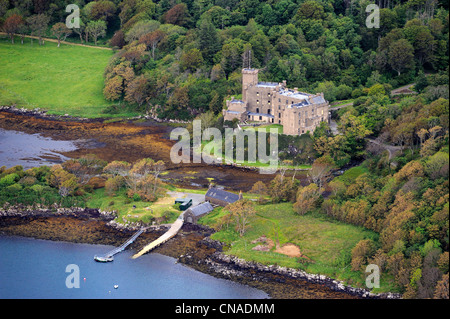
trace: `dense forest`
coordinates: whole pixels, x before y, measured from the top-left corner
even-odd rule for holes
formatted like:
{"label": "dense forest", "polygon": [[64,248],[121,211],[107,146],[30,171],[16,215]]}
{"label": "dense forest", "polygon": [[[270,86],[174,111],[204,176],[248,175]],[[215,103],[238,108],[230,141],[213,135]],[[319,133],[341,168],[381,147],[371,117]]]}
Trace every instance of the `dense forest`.
{"label": "dense forest", "polygon": [[[448,75],[449,40],[448,1],[426,0],[358,0],[270,0],[196,0],[188,1],[166,0],[128,0],[72,1],[80,6],[81,28],[70,30],[65,27],[66,1],[24,0],[0,0],[0,22],[4,31],[11,35],[30,34],[114,47],[115,53],[105,71],[104,97],[116,103],[104,111],[112,114],[125,106],[165,118],[185,120],[201,117],[217,127],[224,127],[220,115],[226,99],[241,94],[241,69],[244,64],[259,68],[261,81],[287,81],[288,86],[308,92],[323,92],[328,102],[350,100],[354,103],[334,113],[339,133],[335,135],[325,122],[310,136],[280,138],[280,158],[311,164],[309,185],[301,186],[292,179],[279,174],[270,185],[255,185],[254,191],[269,196],[273,202],[291,201],[297,214],[315,213],[372,230],[380,235],[377,240],[365,239],[358,243],[346,262],[353,270],[362,272],[368,263],[377,264],[383,273],[391,277],[396,289],[409,298],[448,298],[449,244],[449,116]],[[366,6],[375,2],[380,8],[380,28],[368,28]],[[0,186],[13,187],[22,176],[8,176],[16,172],[1,170]],[[413,83],[416,95],[391,95],[391,89]],[[349,166],[355,166],[340,176],[336,172]]]}
{"label": "dense forest", "polygon": [[[125,0],[73,1],[80,9],[80,28],[65,28],[67,0],[0,0],[0,23],[8,34],[46,36],[92,44],[108,45],[118,50],[105,71],[104,97],[118,103],[105,111],[114,113],[118,108],[129,107],[151,112],[159,117],[189,120],[206,111],[220,112],[227,97],[240,95],[240,70],[243,64],[262,69],[261,80],[279,82],[286,80],[289,87],[296,87],[307,92],[324,92],[328,101],[356,98],[364,94],[364,90],[379,82],[394,88],[413,82],[419,75],[446,71],[448,61],[448,1],[428,0],[385,0],[375,1],[380,8],[380,28],[368,28],[366,6],[374,1],[332,0],[326,1],[282,0],[261,1],[257,0],[194,0],[190,1],[168,0]],[[429,94],[445,94],[440,86],[449,81],[443,80],[436,83]]]}

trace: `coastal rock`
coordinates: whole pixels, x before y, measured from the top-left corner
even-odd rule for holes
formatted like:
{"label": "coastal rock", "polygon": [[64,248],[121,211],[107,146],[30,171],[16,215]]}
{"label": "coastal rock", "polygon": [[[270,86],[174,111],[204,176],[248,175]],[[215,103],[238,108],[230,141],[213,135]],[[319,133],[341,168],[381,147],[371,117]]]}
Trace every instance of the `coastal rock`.
{"label": "coastal rock", "polygon": [[[315,283],[324,285],[335,291],[339,291],[363,298],[384,299],[398,299],[402,297],[400,294],[390,293],[384,293],[376,294],[361,288],[346,286],[343,282],[335,280],[319,274],[309,274],[301,270],[273,265],[265,265],[255,262],[247,261],[234,256],[224,254],[220,252],[216,252],[204,261],[209,265],[214,271],[228,276],[248,276],[248,270],[252,270],[264,273],[270,273],[283,276],[290,278],[305,280],[311,283]],[[257,279],[258,275],[252,275]]]}

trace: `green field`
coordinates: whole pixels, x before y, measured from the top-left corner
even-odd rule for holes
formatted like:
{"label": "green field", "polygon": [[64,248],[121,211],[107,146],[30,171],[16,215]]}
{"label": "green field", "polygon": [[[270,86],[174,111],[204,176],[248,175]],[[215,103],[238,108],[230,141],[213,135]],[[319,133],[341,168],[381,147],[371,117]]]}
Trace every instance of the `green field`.
{"label": "green field", "polygon": [[[376,239],[379,235],[364,228],[346,224],[329,218],[319,213],[300,216],[295,213],[292,207],[292,203],[256,205],[257,214],[250,219],[250,227],[244,236],[240,237],[232,225],[227,229],[223,229],[213,234],[212,238],[226,243],[228,248],[224,250],[226,254],[234,255],[249,261],[254,261],[269,265],[278,265],[293,268],[300,268],[310,273],[323,274],[346,282],[355,286],[364,286],[365,278],[360,272],[351,271],[351,250],[361,240],[367,238]],[[307,256],[311,261],[276,253],[274,248],[267,252],[251,250],[259,244],[250,243],[263,235],[274,241],[278,240],[281,246],[288,243],[297,245],[303,255]],[[212,213],[200,219],[200,223],[216,227],[219,219],[226,214],[225,210],[216,208]],[[391,278],[385,277],[381,279],[382,289],[388,291],[393,289],[389,282]]]}
{"label": "green field", "polygon": [[[106,116],[102,112],[106,107],[114,103],[105,100],[103,96],[103,72],[113,52],[109,50],[62,44],[59,49],[54,42],[46,42],[44,46],[39,46],[36,39],[31,45],[30,39],[25,39],[23,46],[17,38],[13,46],[4,36],[0,41],[0,105],[15,105],[31,109],[38,108],[45,109],[51,114],[79,116],[92,118]],[[126,116],[130,114],[115,114],[115,116]]]}

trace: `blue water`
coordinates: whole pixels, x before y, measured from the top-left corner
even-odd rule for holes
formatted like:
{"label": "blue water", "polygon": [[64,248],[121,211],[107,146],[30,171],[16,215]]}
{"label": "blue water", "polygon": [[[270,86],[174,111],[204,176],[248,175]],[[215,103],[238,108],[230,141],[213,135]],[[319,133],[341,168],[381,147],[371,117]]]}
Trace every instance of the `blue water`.
{"label": "blue water", "polygon": [[73,141],[57,141],[50,138],[44,137],[39,134],[29,134],[21,132],[5,130],[0,127],[0,164],[9,167],[17,165],[22,165],[26,169],[37,166],[48,165],[52,165],[56,163],[61,163],[69,159],[59,153],[76,150],[78,148]]}
{"label": "blue water", "polygon": [[[194,270],[181,264],[174,264],[176,259],[155,253],[145,255],[135,260],[131,258],[133,251],[125,251],[115,256],[115,261],[108,263],[98,263],[93,260],[93,255],[100,255],[110,250],[113,246],[68,243],[17,237],[0,236],[0,298],[45,298],[65,298],[87,298],[108,299],[112,298],[201,299],[234,298],[240,299],[253,298],[265,298],[269,296],[262,291],[230,281],[213,277]],[[67,288],[66,280],[69,275],[71,280],[74,276],[73,270],[66,272],[66,268],[70,263],[78,266],[80,278],[79,282],[80,288]],[[119,285],[118,289],[114,289],[114,285]]]}

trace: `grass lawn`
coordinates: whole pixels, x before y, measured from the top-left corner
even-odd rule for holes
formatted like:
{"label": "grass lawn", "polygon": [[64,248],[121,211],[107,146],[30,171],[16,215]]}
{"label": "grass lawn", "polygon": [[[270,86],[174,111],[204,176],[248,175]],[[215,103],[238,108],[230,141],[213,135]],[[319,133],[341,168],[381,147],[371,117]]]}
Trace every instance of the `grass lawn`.
{"label": "grass lawn", "polygon": [[[166,222],[169,223],[174,222],[181,212],[175,207],[173,198],[169,196],[160,198],[155,202],[134,201],[126,196],[126,190],[124,189],[117,192],[115,196],[108,196],[105,192],[105,188],[101,188],[94,191],[94,192],[86,203],[86,206],[92,208],[98,208],[105,211],[111,211],[116,210],[118,214],[117,221],[121,223],[141,221],[145,223],[150,223],[151,219],[163,216],[164,214],[168,214],[169,218]],[[136,209],[132,207],[136,205]]]}
{"label": "grass lawn", "polygon": [[[15,104],[19,107],[46,109],[48,113],[61,115],[66,114],[83,117],[100,117],[105,116],[101,111],[114,103],[105,100],[103,96],[103,72],[113,52],[109,50],[105,50],[62,44],[58,49],[56,43],[46,42],[44,46],[39,46],[37,40],[33,40],[33,44],[30,43],[30,39],[25,39],[24,44],[17,38],[13,46],[7,38],[0,38],[0,105],[10,105]],[[113,116],[130,116],[130,114],[116,114]]]}
{"label": "grass lawn", "polygon": [[[336,221],[318,213],[299,216],[293,211],[292,203],[256,205],[257,214],[250,219],[250,227],[244,236],[240,237],[232,225],[227,229],[223,229],[213,234],[212,238],[226,243],[229,247],[225,250],[226,254],[234,255],[246,260],[250,260],[269,265],[275,264],[292,268],[300,268],[310,273],[323,274],[343,281],[355,286],[364,286],[365,280],[364,274],[359,272],[351,271],[351,250],[361,240],[367,238],[377,240],[378,234],[363,228]],[[299,258],[291,257],[275,252],[275,247],[268,252],[251,250],[258,244],[250,243],[263,235],[267,236],[275,242],[278,240],[281,246],[288,243],[296,245],[300,248],[301,254],[309,258],[312,262],[302,262]],[[217,227],[218,220],[226,214],[225,210],[217,207],[213,212],[200,219],[200,223]],[[381,289],[392,290],[389,279],[381,277]]]}
{"label": "grass lawn", "polygon": [[277,124],[265,124],[267,125],[254,126],[256,127],[250,126],[242,126],[242,128],[243,130],[254,129],[256,133],[258,130],[259,129],[263,129],[268,133],[270,133],[270,129],[276,129],[278,134],[283,134],[283,125]]}

